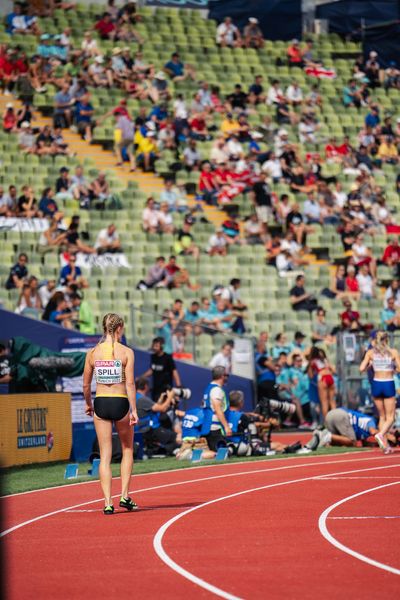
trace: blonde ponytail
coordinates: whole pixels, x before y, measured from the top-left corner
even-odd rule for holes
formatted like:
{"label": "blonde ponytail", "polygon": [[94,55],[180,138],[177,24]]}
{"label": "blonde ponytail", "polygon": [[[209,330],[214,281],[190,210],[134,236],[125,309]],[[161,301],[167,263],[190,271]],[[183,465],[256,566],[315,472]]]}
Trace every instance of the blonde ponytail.
{"label": "blonde ponytail", "polygon": [[388,345],[389,338],[388,333],[385,331],[378,331],[373,346],[376,351],[380,354],[385,355],[385,354],[389,354],[389,343]]}
{"label": "blonde ponytail", "polygon": [[124,326],[124,321],[122,317],[115,313],[107,313],[103,318],[102,324],[103,328],[103,336],[101,342],[105,340],[107,335],[110,335],[112,340],[112,356],[114,359],[115,332],[118,328]]}

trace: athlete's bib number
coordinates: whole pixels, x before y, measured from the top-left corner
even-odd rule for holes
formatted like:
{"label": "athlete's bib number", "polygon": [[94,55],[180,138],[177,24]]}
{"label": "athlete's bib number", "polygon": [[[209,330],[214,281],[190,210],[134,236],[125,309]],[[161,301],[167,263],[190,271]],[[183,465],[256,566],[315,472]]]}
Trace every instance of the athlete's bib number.
{"label": "athlete's bib number", "polygon": [[112,360],[106,361],[97,360],[95,363],[95,374],[96,380],[98,384],[116,384],[122,382],[122,362],[119,360]]}

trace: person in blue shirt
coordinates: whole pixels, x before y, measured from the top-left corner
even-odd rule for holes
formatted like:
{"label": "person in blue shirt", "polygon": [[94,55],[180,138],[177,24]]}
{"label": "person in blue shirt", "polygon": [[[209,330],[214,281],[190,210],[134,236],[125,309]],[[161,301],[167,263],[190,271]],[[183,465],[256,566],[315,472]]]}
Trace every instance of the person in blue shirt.
{"label": "person in blue shirt", "polygon": [[64,296],[60,296],[57,300],[56,308],[50,312],[49,318],[49,322],[55,324],[62,326],[68,329],[74,329],[74,322],[76,322],[78,318],[78,313],[75,311],[71,312],[68,307],[67,303]]}
{"label": "person in blue shirt", "polygon": [[320,442],[319,447],[326,445],[345,446],[355,446],[357,443],[377,434],[378,432],[377,424],[374,418],[369,415],[353,410],[345,408],[337,408],[328,412],[325,421],[326,430],[319,432]]}
{"label": "person in blue shirt", "polygon": [[354,106],[360,109],[361,105],[361,96],[359,88],[358,88],[355,80],[350,80],[347,85],[343,90],[343,104],[347,107]]}
{"label": "person in blue shirt", "polygon": [[266,347],[265,343],[261,341],[257,345],[255,356],[255,370],[257,379],[258,395],[259,398],[265,397],[273,399],[278,399],[275,377],[275,365]]}
{"label": "person in blue shirt", "polygon": [[379,108],[376,106],[371,106],[370,112],[366,115],[365,120],[365,125],[374,129],[379,125],[380,121],[379,112]]}
{"label": "person in blue shirt", "polygon": [[44,217],[48,217],[52,218],[58,211],[58,206],[56,202],[53,197],[54,195],[52,188],[48,187],[43,190],[42,198],[39,203],[39,210]]}
{"label": "person in blue shirt", "polygon": [[92,118],[94,111],[94,107],[89,101],[89,95],[85,93],[75,105],[75,121],[78,131],[83,138],[90,143],[92,138]]}
{"label": "person in blue shirt", "polygon": [[294,335],[294,339],[292,343],[290,345],[290,351],[293,352],[303,355],[306,349],[306,345],[304,343],[304,339],[307,337],[300,331],[296,331]]}
{"label": "person in blue shirt", "polygon": [[60,275],[60,285],[64,286],[73,283],[80,285],[81,281],[82,272],[79,266],[76,265],[76,256],[71,254],[69,258],[68,264],[64,266],[61,270]]}
{"label": "person in blue shirt", "polygon": [[273,359],[277,359],[282,352],[289,354],[291,350],[291,345],[287,341],[286,335],[283,333],[278,333],[275,337],[275,344],[271,350],[271,355]]}
{"label": "person in blue shirt", "polygon": [[400,318],[395,307],[395,297],[389,297],[387,301],[387,307],[380,311],[380,315],[381,325],[384,330],[389,331],[394,331],[400,328]]}
{"label": "person in blue shirt", "polygon": [[208,449],[207,441],[201,436],[201,432],[204,420],[204,412],[202,408],[194,408],[185,412],[182,419],[182,444],[176,455],[178,460],[191,459],[194,448],[202,450],[201,459],[210,459],[214,458],[216,453],[213,451]]}
{"label": "person in blue shirt", "polygon": [[171,59],[164,65],[164,71],[170,76],[173,81],[181,81],[190,78],[194,81],[195,79],[195,71],[192,65],[182,63],[179,54],[175,52],[171,55]]}
{"label": "person in blue shirt", "polygon": [[303,359],[300,353],[294,353],[292,357],[292,365],[290,368],[290,380],[293,399],[296,404],[298,417],[300,422],[299,429],[305,428],[309,428],[312,421],[309,393],[309,378],[303,367]]}

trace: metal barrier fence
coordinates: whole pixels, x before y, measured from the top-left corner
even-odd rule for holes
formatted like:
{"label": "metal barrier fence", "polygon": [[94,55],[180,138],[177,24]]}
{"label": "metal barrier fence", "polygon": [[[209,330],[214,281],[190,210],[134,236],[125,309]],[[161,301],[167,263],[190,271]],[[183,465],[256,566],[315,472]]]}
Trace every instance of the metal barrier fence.
{"label": "metal barrier fence", "polygon": [[[177,329],[184,334],[184,352],[176,353],[176,358],[189,361],[207,367],[212,355],[219,351],[225,342],[232,339],[233,345],[231,360],[232,364],[232,374],[255,380],[255,338],[248,335],[241,335],[228,331],[221,331],[208,326],[204,327],[200,324],[198,329],[202,327],[202,332],[198,334],[194,331],[195,327],[193,323],[180,319]],[[142,349],[149,349],[152,339],[157,336],[171,337],[174,332],[164,325],[165,319],[164,315],[154,310],[135,306],[131,303],[130,310],[131,335],[134,345]]]}
{"label": "metal barrier fence", "polygon": [[[338,379],[338,389],[343,405],[352,408],[373,406],[373,403],[370,391],[370,386],[367,372],[360,374],[359,367],[366,350],[370,347],[371,339],[369,335],[364,333],[342,333],[337,334],[337,358],[336,362]],[[390,346],[400,348],[400,333],[389,333],[390,339]]]}

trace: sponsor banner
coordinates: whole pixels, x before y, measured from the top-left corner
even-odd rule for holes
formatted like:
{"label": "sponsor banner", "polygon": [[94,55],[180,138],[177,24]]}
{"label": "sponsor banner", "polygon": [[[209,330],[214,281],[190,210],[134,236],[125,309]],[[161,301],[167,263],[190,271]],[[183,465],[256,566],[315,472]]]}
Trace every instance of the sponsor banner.
{"label": "sponsor banner", "polygon": [[70,394],[62,393],[41,393],[39,394],[22,394],[2,395],[0,406],[0,463],[1,467],[35,463],[68,460],[70,456],[72,443],[71,402]]}
{"label": "sponsor banner", "polygon": [[0,231],[7,231],[26,232],[39,233],[47,230],[49,226],[49,223],[47,219],[43,219],[35,218],[32,219],[24,218],[0,217]]}
{"label": "sponsor banner", "polygon": [[202,9],[208,9],[208,0],[147,0],[145,5],[151,6],[162,7],[175,8]]}
{"label": "sponsor banner", "polygon": [[[106,253],[99,256],[91,254],[77,253],[76,265],[85,270],[89,271],[94,267],[98,267],[104,270],[111,267],[112,268],[124,267],[129,268],[131,267],[125,254],[123,253]],[[68,264],[65,256],[61,254],[60,258],[61,268]]]}

